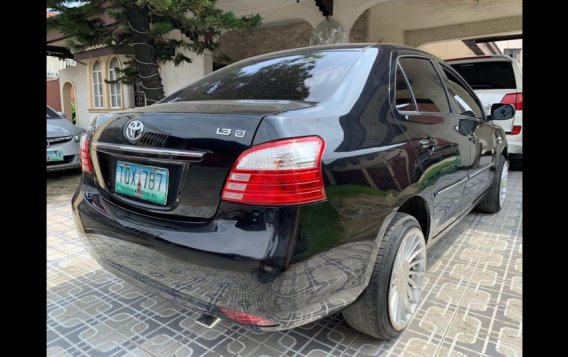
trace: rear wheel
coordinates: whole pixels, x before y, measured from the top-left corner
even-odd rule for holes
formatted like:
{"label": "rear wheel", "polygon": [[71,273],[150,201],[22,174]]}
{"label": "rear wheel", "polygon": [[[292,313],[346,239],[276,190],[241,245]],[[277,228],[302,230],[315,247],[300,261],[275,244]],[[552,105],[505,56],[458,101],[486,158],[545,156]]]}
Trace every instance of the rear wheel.
{"label": "rear wheel", "polygon": [[394,338],[407,327],[415,313],[419,303],[426,266],[426,246],[424,236],[419,224],[415,218],[407,214],[397,213],[386,232],[382,240],[381,245],[369,284],[367,288],[356,302],[343,311],[343,315],[348,324],[357,330],[373,337],[385,340]]}
{"label": "rear wheel", "polygon": [[497,167],[493,181],[485,196],[476,207],[476,210],[488,213],[495,213],[500,211],[505,202],[507,191],[508,172],[509,164],[505,157],[501,155],[498,160]]}

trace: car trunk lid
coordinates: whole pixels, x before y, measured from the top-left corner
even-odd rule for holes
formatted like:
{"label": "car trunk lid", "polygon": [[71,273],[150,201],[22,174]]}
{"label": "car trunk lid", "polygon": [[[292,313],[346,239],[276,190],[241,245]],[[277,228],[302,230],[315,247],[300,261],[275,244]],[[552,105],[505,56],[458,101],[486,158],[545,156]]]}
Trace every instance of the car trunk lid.
{"label": "car trunk lid", "polygon": [[[97,185],[101,194],[114,203],[128,209],[164,218],[203,221],[210,219],[214,216],[220,201],[220,194],[227,174],[238,155],[252,144],[255,131],[264,116],[268,114],[307,107],[312,104],[288,101],[210,101],[206,102],[181,102],[155,105],[131,110],[120,114],[102,125],[93,135],[91,153]],[[128,127],[132,124],[132,131],[140,137],[128,139]],[[141,124],[142,128],[140,132],[136,130]]]}

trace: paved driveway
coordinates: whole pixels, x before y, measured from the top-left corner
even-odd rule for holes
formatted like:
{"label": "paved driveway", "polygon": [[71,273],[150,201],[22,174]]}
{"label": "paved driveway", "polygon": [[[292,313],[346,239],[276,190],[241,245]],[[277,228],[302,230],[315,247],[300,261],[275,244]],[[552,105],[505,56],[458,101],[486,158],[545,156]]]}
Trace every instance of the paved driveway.
{"label": "paved driveway", "polygon": [[194,324],[195,312],[136,288],[106,272],[88,255],[78,240],[71,214],[70,199],[80,179],[79,174],[52,174],[47,178],[47,356],[85,355],[100,356],[218,356],[239,355],[244,356],[279,355],[340,356],[366,355],[417,356],[521,356],[522,298],[522,247],[521,172],[510,172],[509,197],[505,208],[497,215],[471,213],[428,252],[428,269],[423,301],[412,324],[398,339],[387,342],[373,340],[352,330],[338,314],[296,329],[279,332],[252,332],[224,320],[212,330]]}

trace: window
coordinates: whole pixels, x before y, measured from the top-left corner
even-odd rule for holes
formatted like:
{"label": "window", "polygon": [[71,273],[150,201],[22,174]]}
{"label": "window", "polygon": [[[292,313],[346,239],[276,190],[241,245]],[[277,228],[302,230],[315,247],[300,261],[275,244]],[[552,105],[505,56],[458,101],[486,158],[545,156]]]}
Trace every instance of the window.
{"label": "window", "polygon": [[[122,96],[121,85],[118,81],[113,83],[109,83],[109,90],[110,96],[111,108],[122,108]],[[108,81],[116,81],[119,77],[117,69],[121,67],[118,60],[115,56],[110,62],[109,64]]]}
{"label": "window", "polygon": [[451,65],[467,82],[474,90],[481,89],[516,89],[516,83],[511,62],[502,60],[500,61],[491,61],[467,63],[453,64]]}
{"label": "window", "polygon": [[93,96],[93,104],[94,108],[103,108],[103,93],[102,74],[102,70],[100,61],[98,60],[94,62],[92,70],[92,74]]}
{"label": "window", "polygon": [[460,82],[452,72],[445,68],[444,67],[444,72],[448,80],[448,89],[451,95],[455,101],[457,105],[460,115],[469,116],[478,118],[482,118],[482,108],[479,106],[474,98],[467,88],[463,86]]}
{"label": "window", "polygon": [[431,61],[423,58],[407,57],[401,57],[399,62],[407,78],[415,98],[418,111],[436,113],[434,112],[450,113],[449,102],[443,85],[440,78]]}
{"label": "window", "polygon": [[409,88],[405,77],[399,66],[397,66],[396,78],[395,89],[395,97],[396,107],[400,112],[409,111],[417,111],[416,106],[413,100],[411,92]]}
{"label": "window", "polygon": [[48,107],[46,107],[46,119],[61,119],[61,118],[55,111]]}
{"label": "window", "polygon": [[247,60],[235,65],[227,66],[165,98],[160,102],[207,100],[294,100],[312,102],[321,102],[333,93],[340,84],[351,67],[361,55],[361,51],[343,51],[324,51],[302,55],[294,55]]}

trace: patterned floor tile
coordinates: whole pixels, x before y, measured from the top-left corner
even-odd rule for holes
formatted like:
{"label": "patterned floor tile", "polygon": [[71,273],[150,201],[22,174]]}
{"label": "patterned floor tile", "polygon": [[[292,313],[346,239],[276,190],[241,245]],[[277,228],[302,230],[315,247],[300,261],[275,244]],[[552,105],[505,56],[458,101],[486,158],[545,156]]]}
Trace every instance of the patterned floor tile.
{"label": "patterned floor tile", "polygon": [[198,313],[133,286],[105,271],[87,253],[77,239],[77,233],[71,216],[70,199],[79,182],[79,174],[67,173],[48,176],[47,189],[47,309],[46,352],[48,356],[330,356],[456,356],[522,356],[522,172],[511,172],[509,178],[509,198],[502,211],[494,215],[470,213],[427,252],[428,271],[424,278],[423,298],[413,321],[399,337],[390,341],[380,341],[361,334],[349,327],[340,313],[292,330],[275,332],[253,331],[224,320],[211,330],[194,323]]}
{"label": "patterned floor tile", "polygon": [[277,357],[284,356],[283,354],[265,345],[260,345],[260,346],[253,350],[247,357]]}

